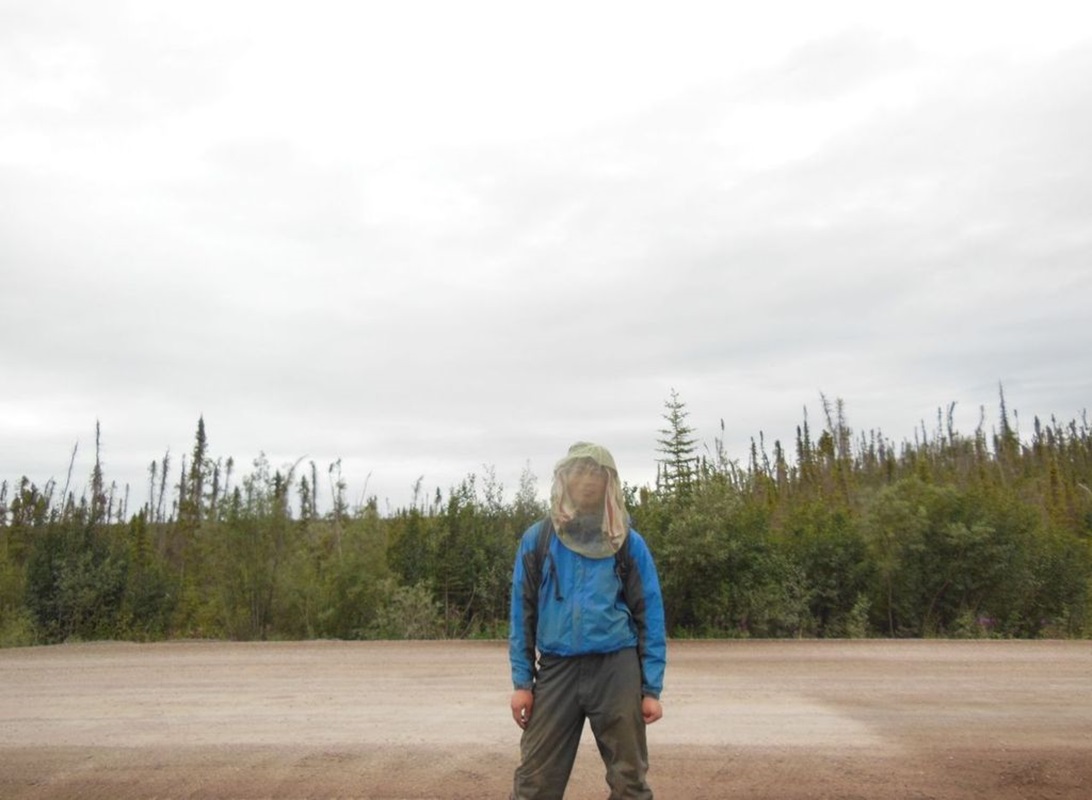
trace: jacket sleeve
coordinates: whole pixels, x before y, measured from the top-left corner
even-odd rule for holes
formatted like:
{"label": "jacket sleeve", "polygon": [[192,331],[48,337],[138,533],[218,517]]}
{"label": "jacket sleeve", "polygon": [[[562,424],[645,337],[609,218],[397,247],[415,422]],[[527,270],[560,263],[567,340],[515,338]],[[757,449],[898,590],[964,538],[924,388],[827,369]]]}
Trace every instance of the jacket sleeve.
{"label": "jacket sleeve", "polygon": [[537,587],[533,585],[533,565],[538,527],[538,523],[524,533],[516,554],[512,578],[509,629],[509,657],[514,689],[531,689],[534,683],[537,618]]}
{"label": "jacket sleeve", "polygon": [[642,536],[631,530],[629,534],[633,568],[627,578],[627,596],[637,632],[642,674],[642,694],[658,699],[662,691],[666,664],[666,634],[663,601],[657,571],[651,554]]}

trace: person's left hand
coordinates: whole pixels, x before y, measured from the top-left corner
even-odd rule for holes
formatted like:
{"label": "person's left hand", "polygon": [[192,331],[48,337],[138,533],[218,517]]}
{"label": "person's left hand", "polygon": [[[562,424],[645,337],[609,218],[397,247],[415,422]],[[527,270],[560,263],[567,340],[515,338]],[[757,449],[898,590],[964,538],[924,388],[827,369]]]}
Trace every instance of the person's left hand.
{"label": "person's left hand", "polygon": [[651,724],[662,718],[663,714],[662,705],[658,699],[648,696],[642,697],[642,715],[646,724]]}

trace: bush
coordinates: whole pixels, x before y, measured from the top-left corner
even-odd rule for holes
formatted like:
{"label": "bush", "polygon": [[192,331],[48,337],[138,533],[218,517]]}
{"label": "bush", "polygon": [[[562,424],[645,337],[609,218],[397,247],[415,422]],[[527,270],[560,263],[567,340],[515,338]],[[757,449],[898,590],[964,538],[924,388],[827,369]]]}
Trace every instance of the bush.
{"label": "bush", "polygon": [[75,522],[51,527],[36,541],[27,565],[26,605],[44,639],[50,642],[66,641],[74,638],[87,639],[108,638],[119,634],[119,619],[126,588],[127,561],[124,553],[116,550],[95,528]]}
{"label": "bush", "polygon": [[0,648],[31,646],[38,643],[33,620],[27,611],[21,609],[13,613],[5,614],[0,620]]}
{"label": "bush", "polygon": [[369,638],[398,640],[439,638],[443,625],[443,619],[439,606],[433,599],[430,587],[422,582],[411,587],[399,586],[390,578],[381,583],[381,597],[374,620],[368,632]]}

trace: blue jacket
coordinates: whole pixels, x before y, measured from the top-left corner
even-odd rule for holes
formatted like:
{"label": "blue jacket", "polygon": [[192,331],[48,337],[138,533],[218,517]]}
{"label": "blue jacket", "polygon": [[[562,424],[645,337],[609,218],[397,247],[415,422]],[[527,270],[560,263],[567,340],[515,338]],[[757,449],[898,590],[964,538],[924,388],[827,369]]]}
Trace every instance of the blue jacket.
{"label": "blue jacket", "polygon": [[515,561],[512,584],[509,649],[513,683],[516,689],[532,689],[535,675],[535,652],[563,657],[614,652],[635,646],[642,662],[642,694],[657,698],[662,690],[666,656],[666,638],[662,597],[653,559],[645,541],[636,531],[630,530],[628,547],[633,564],[626,579],[627,589],[624,596],[614,557],[590,559],[567,548],[556,535],[550,537],[548,552],[541,570],[541,582],[536,592],[530,577],[541,520],[523,534]]}

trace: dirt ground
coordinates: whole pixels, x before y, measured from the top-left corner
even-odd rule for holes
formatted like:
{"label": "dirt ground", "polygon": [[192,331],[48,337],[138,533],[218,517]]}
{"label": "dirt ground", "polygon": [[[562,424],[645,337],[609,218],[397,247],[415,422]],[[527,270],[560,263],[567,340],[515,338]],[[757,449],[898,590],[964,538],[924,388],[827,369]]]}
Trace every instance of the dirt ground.
{"label": "dirt ground", "polygon": [[[10,800],[49,798],[505,798],[518,754],[519,731],[508,714],[509,685],[505,644],[493,642],[365,643],[326,642],[254,644],[188,642],[147,645],[112,643],[0,650],[0,797]],[[717,798],[963,799],[1092,798],[1092,642],[736,641],[671,643],[662,721],[650,727],[651,782],[659,800]],[[607,796],[601,761],[587,732],[566,798],[601,800]]]}

